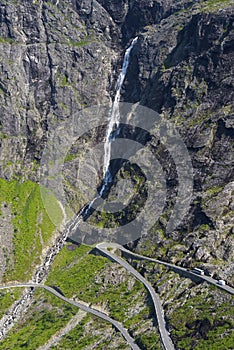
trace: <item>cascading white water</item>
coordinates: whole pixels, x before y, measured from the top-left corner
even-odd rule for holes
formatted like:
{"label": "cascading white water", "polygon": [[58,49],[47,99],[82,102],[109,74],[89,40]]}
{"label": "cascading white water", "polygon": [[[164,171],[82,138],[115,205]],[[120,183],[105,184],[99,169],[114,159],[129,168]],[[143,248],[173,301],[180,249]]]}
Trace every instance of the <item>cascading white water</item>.
{"label": "cascading white water", "polygon": [[110,116],[109,122],[106,134],[106,138],[104,148],[104,154],[103,177],[103,183],[102,187],[100,191],[100,196],[102,196],[106,186],[112,180],[111,175],[109,170],[111,154],[111,142],[114,140],[111,138],[111,134],[113,131],[114,127],[118,128],[119,124],[119,105],[121,94],[122,87],[124,82],[129,64],[131,52],[139,37],[136,37],[128,48],[125,53],[122,69],[117,81],[117,89]]}
{"label": "cascading white water", "polygon": [[[83,217],[87,215],[97,199],[102,197],[104,191],[107,185],[111,180],[111,175],[109,171],[110,160],[111,154],[111,143],[114,139],[110,137],[115,127],[118,128],[119,124],[119,108],[120,96],[123,83],[128,69],[131,51],[138,39],[138,37],[136,37],[128,48],[125,53],[122,69],[117,81],[117,90],[114,101],[112,107],[108,126],[106,134],[106,139],[104,147],[104,155],[103,178],[103,184],[98,196],[93,199],[90,203],[81,210],[79,214],[67,227],[63,233],[62,237],[57,240],[55,245],[49,250],[46,258],[44,262],[38,268],[33,279],[33,282],[38,283],[42,282],[47,274],[52,263],[55,257],[61,249],[69,235],[77,229]],[[13,308],[12,312],[7,319],[7,315],[2,321],[4,331],[0,331],[0,339],[2,339],[9,329],[13,327],[14,323],[14,319],[16,318],[17,310],[25,304],[27,300],[32,298],[33,293],[30,291],[23,296],[17,303],[17,305]],[[57,0],[57,5],[59,2]]]}
{"label": "cascading white water", "polygon": [[110,136],[113,131],[115,126],[117,129],[119,125],[119,105],[121,94],[122,87],[124,82],[129,64],[131,52],[139,37],[133,39],[131,44],[126,51],[124,57],[123,65],[119,76],[117,82],[117,89],[114,101],[112,107],[109,120],[104,147],[104,154],[103,177],[103,183],[100,191],[99,192],[99,196],[95,197],[88,205],[84,207],[76,218],[74,222],[69,226],[67,232],[76,230],[77,229],[82,218],[84,218],[89,212],[96,200],[102,196],[107,186],[112,180],[111,175],[109,170],[111,154],[111,142],[113,141],[113,137]]}
{"label": "cascading white water", "polygon": [[138,37],[136,37],[132,42],[128,49],[126,50],[123,64],[122,69],[117,81],[117,90],[113,104],[111,112],[108,126],[106,134],[106,139],[104,147],[104,156],[103,175],[104,181],[105,183],[105,178],[107,177],[109,165],[110,165],[111,149],[111,134],[115,126],[118,128],[119,124],[119,105],[121,94],[122,87],[124,82],[129,64],[130,56],[132,50],[138,39]]}

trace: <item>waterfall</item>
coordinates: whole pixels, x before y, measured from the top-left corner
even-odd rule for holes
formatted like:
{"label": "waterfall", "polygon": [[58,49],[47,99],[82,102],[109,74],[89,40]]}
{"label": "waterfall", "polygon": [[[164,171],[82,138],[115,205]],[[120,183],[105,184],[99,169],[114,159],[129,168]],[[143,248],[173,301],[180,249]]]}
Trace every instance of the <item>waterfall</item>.
{"label": "waterfall", "polygon": [[131,52],[139,37],[136,37],[128,48],[125,53],[122,69],[117,81],[117,89],[115,97],[110,115],[109,122],[106,134],[106,138],[104,148],[104,154],[103,177],[103,183],[102,187],[100,191],[100,196],[102,197],[104,191],[107,184],[112,181],[111,175],[109,170],[111,154],[111,143],[114,139],[111,135],[114,129],[114,127],[119,128],[119,105],[121,94],[122,87],[124,82],[129,64]]}
{"label": "waterfall", "polygon": [[[111,142],[115,139],[111,135],[115,127],[118,128],[119,124],[119,105],[122,86],[128,69],[131,51],[138,39],[138,37],[133,40],[133,41],[125,53],[122,69],[117,81],[117,90],[111,111],[107,130],[104,148],[103,183],[99,195],[82,208],[78,215],[73,219],[65,229],[62,236],[56,242],[49,251],[44,262],[38,268],[32,281],[36,283],[41,283],[47,275],[50,267],[55,257],[63,246],[69,235],[77,229],[82,219],[85,220],[89,215],[91,209],[95,203],[103,194],[107,185],[112,181],[109,169],[111,154]],[[16,317],[18,308],[22,306],[29,300],[32,298],[32,290],[24,295],[13,309],[7,319],[5,320],[3,326],[8,330],[14,325],[14,321]],[[59,203],[64,215],[64,221],[66,217],[66,213],[60,202]],[[0,340],[6,334],[1,331],[0,334]],[[59,0],[57,0],[56,5],[59,5]]]}
{"label": "waterfall", "polygon": [[104,154],[103,177],[103,183],[98,196],[97,196],[85,206],[81,210],[77,217],[76,217],[75,221],[70,224],[67,231],[67,235],[70,230],[73,231],[77,229],[81,220],[85,220],[89,216],[91,208],[96,201],[103,196],[105,190],[108,184],[112,182],[112,179],[109,167],[110,166],[111,150],[111,143],[115,138],[111,135],[114,129],[114,127],[119,128],[119,104],[121,95],[121,91],[126,75],[129,64],[131,51],[136,43],[139,37],[136,37],[126,51],[124,57],[124,59],[121,71],[117,81],[117,91],[115,97],[110,114],[108,126],[106,134],[106,138],[104,146]]}

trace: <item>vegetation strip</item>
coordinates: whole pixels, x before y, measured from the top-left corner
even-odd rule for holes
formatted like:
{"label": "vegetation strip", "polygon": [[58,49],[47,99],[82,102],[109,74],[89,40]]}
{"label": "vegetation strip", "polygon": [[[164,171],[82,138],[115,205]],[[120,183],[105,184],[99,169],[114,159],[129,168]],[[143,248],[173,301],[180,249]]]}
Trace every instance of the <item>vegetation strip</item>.
{"label": "vegetation strip", "polygon": [[0,289],[17,288],[24,287],[43,288],[57,297],[66,302],[72,305],[76,306],[85,311],[105,320],[109,322],[119,331],[129,344],[133,350],[140,350],[140,348],[136,345],[134,341],[131,337],[128,332],[121,324],[121,323],[116,321],[100,311],[97,310],[86,306],[82,304],[72,300],[68,299],[51,287],[40,284],[28,283],[24,283],[26,284],[17,284],[0,286]]}

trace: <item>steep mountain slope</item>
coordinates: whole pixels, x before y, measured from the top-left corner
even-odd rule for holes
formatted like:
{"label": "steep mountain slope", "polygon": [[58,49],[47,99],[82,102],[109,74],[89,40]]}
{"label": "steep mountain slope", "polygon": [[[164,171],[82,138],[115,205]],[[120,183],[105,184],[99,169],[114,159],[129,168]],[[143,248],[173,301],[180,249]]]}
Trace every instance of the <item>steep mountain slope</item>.
{"label": "steep mountain slope", "polygon": [[[234,189],[233,164],[233,99],[233,65],[234,61],[233,8],[232,1],[209,0],[205,1],[175,0],[104,0],[0,1],[0,165],[1,187],[0,200],[1,216],[0,277],[1,281],[30,279],[45,250],[59,233],[59,228],[52,224],[43,206],[39,192],[40,164],[44,149],[54,130],[86,107],[109,104],[113,101],[116,89],[116,82],[121,66],[125,50],[134,37],[138,35],[138,41],[131,53],[131,60],[122,92],[122,101],[141,104],[157,112],[176,127],[188,150],[192,161],[194,176],[194,190],[190,208],[179,227],[171,233],[166,232],[167,221],[173,211],[178,188],[178,177],[173,160],[160,142],[153,150],[163,169],[167,185],[167,200],[164,212],[149,233],[137,241],[128,243],[131,249],[187,267],[198,266],[218,278],[224,278],[229,284],[234,285],[233,206]],[[231,297],[204,285],[197,286],[166,271],[147,265],[141,266],[136,262],[136,267],[152,281],[163,299],[169,326],[177,349],[211,349],[214,333],[219,334],[228,342],[224,349],[229,349],[232,335],[229,330],[233,325]],[[66,195],[77,210],[86,203],[80,192],[68,180],[65,184]],[[81,140],[79,146],[83,152],[95,146],[98,140],[104,138],[104,129],[100,128]],[[153,325],[142,322],[135,333],[152,331]],[[53,199],[50,205],[54,207],[61,223],[61,210]],[[188,315],[191,307],[196,310],[191,320]],[[142,348],[147,348],[147,341],[140,339]],[[215,334],[218,350],[223,347]],[[177,329],[177,320],[182,322],[182,329]],[[207,300],[202,307],[198,307],[202,299]],[[7,308],[12,297],[7,295]],[[73,154],[69,154],[67,160],[72,161]],[[206,305],[209,311],[203,315]],[[125,314],[131,315],[132,309]],[[72,169],[68,161],[68,169]]]}
{"label": "steep mountain slope", "polygon": [[[136,56],[138,63],[138,89],[132,93],[132,87],[133,81],[129,78],[130,84],[126,85],[125,98],[134,101],[139,96],[141,103],[160,112],[177,126],[190,153],[192,159],[194,171],[194,196],[190,211],[179,231],[177,238],[173,237],[179,243],[184,242],[180,248],[186,256],[183,263],[188,264],[191,258],[208,263],[215,259],[227,261],[227,269],[230,273],[231,282],[233,283],[232,269],[233,265],[232,241],[233,227],[233,100],[233,54],[231,49],[233,42],[233,18],[230,14],[230,10],[221,10],[217,13],[207,13],[207,6],[204,11],[198,13],[197,9],[188,11],[181,11],[168,19],[162,20],[159,26],[147,29],[143,35],[142,46]],[[147,78],[143,77],[147,66]],[[129,76],[134,76],[134,72],[129,71]],[[170,251],[170,256],[176,256]],[[177,175],[169,174],[172,178]]]}

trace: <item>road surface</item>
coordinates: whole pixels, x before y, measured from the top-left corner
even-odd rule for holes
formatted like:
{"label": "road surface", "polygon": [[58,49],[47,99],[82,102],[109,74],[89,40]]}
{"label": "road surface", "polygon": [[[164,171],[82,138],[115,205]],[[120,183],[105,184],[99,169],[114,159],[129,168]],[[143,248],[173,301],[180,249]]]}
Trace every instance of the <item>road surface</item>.
{"label": "road surface", "polygon": [[[225,285],[219,285],[216,280],[211,277],[204,275],[199,275],[185,268],[184,268],[159,260],[136,254],[126,249],[120,245],[114,244],[116,245],[112,245],[114,247],[119,249],[125,253],[126,255],[134,257],[139,260],[146,260],[160,264],[164,265],[173,270],[173,271],[180,272],[186,277],[193,279],[195,278],[200,279],[209,283],[233,295],[234,295],[234,290],[231,286]],[[111,245],[107,246],[111,247]]]}
{"label": "road surface", "polygon": [[173,350],[174,347],[168,332],[166,328],[166,323],[164,317],[164,312],[159,297],[156,293],[154,289],[148,281],[138,272],[129,264],[124,260],[107,250],[110,247],[120,248],[121,246],[105,243],[101,243],[96,246],[97,250],[98,250],[104,255],[113,260],[117,262],[121,265],[128,271],[136,277],[139,281],[143,283],[149,292],[151,296],[154,306],[160,334],[162,344],[166,350]]}
{"label": "road surface", "polygon": [[25,287],[42,288],[46,290],[62,300],[83,310],[105,320],[106,321],[110,323],[121,333],[133,350],[140,350],[140,349],[136,344],[133,339],[129,334],[127,330],[122,326],[122,324],[117,321],[116,321],[100,311],[96,310],[78,302],[72,300],[65,297],[61,294],[51,287],[43,285],[44,284],[26,283],[22,283],[24,284],[16,284],[6,285],[0,286],[0,290],[3,289]]}

